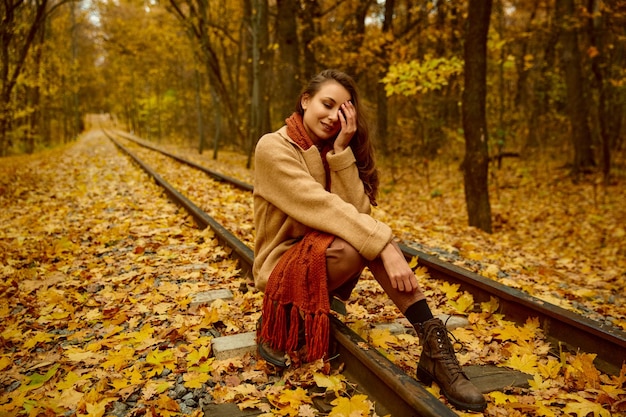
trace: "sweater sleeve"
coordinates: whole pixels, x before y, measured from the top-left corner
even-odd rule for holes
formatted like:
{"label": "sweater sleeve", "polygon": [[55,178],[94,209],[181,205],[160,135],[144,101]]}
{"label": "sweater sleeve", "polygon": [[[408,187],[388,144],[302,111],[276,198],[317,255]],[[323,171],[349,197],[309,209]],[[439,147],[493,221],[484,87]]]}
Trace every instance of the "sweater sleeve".
{"label": "sweater sleeve", "polygon": [[337,194],[345,201],[355,206],[359,212],[368,214],[372,211],[369,198],[365,192],[363,183],[359,176],[358,169],[356,165],[356,159],[351,148],[347,147],[345,150],[337,154],[331,151],[327,156],[327,160],[330,168],[331,183],[331,192]]}
{"label": "sweater sleeve", "polygon": [[[367,259],[375,259],[392,238],[391,229],[385,224],[373,218],[368,213],[361,213],[351,202],[345,201],[340,195],[326,191],[319,178],[314,178],[304,161],[301,151],[286,139],[277,134],[269,134],[261,138],[256,146],[255,157],[255,194],[273,205],[298,222],[312,229],[319,230],[342,238],[353,246]],[[342,177],[343,165],[340,160],[331,162],[335,175],[331,174],[333,179],[338,178],[337,188],[350,189],[348,182],[354,180],[354,173]],[[343,152],[335,156],[349,158],[350,155]],[[312,148],[304,152],[318,152]],[[358,184],[363,187],[359,178]],[[357,203],[363,205],[362,201]]]}

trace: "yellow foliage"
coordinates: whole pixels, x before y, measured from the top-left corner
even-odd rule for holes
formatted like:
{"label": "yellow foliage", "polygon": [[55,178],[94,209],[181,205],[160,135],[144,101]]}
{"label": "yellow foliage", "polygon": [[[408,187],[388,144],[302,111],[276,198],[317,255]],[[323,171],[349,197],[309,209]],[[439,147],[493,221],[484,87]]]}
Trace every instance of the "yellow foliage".
{"label": "yellow foliage", "polygon": [[491,313],[491,314],[495,313],[498,309],[499,307],[499,303],[498,299],[492,296],[491,296],[489,302],[484,302],[480,304],[482,312]]}
{"label": "yellow foliage", "polygon": [[313,376],[317,386],[334,392],[338,397],[340,392],[344,390],[346,386],[345,381],[345,377],[339,374],[327,376],[316,371]]}
{"label": "yellow foliage", "polygon": [[312,400],[305,389],[299,388],[295,389],[287,389],[283,390],[278,393],[274,393],[268,394],[267,398],[273,406],[277,408],[276,413],[282,415],[297,416],[300,406],[304,404],[311,404]]}
{"label": "yellow foliage", "polygon": [[520,356],[516,354],[512,355],[508,360],[504,362],[504,365],[520,371],[525,373],[532,374],[536,372],[537,364],[537,356],[533,354],[527,354],[525,353]]}
{"label": "yellow foliage", "polygon": [[463,294],[455,300],[449,300],[449,304],[456,312],[461,313],[465,313],[473,307],[474,303],[474,299],[472,295],[464,291]]}
{"label": "yellow foliage", "polygon": [[370,412],[373,408],[373,404],[368,399],[366,395],[358,394],[349,398],[341,397],[334,400],[330,403],[335,406],[328,415],[330,417],[366,417],[370,415]]}
{"label": "yellow foliage", "polygon": [[572,394],[567,394],[561,397],[566,400],[566,403],[563,412],[569,415],[573,414],[578,417],[585,417],[590,414],[596,417],[611,417],[611,412],[608,410],[602,407],[602,405],[588,400],[578,395]]}
{"label": "yellow foliage", "polygon": [[369,339],[372,345],[376,347],[384,349],[388,349],[392,345],[397,344],[397,337],[392,334],[389,329],[379,329],[375,328],[370,331],[369,335]]}

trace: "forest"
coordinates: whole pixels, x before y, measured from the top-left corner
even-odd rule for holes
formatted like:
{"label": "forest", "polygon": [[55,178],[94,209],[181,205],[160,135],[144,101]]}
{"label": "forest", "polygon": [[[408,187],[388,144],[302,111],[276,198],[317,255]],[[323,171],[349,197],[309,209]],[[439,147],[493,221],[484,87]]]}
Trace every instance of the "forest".
{"label": "forest", "polygon": [[[184,397],[209,386],[214,400],[228,402],[235,396],[249,407],[264,407],[279,387],[287,396],[312,383],[313,373],[296,381],[297,390],[283,390],[284,380],[270,379],[251,357],[212,362],[206,330],[220,320],[230,329],[253,330],[260,311],[260,293],[250,292],[197,314],[188,312],[189,296],[209,289],[240,288],[236,267],[208,232],[188,227],[189,219],[106,138],[100,127],[117,128],[252,184],[254,146],[261,135],[284,125],[307,78],[324,68],[338,68],[356,78],[372,129],[381,176],[379,203],[372,213],[391,227],[397,237],[449,262],[620,331],[626,329],[626,0],[5,0],[0,3],[0,252],[0,415],[157,415],[202,415],[201,404],[182,406]],[[535,317],[522,326],[503,323],[493,302],[480,304],[481,313],[467,313],[474,304],[458,289],[419,275],[436,313],[461,314],[482,323],[487,315],[493,322],[476,336],[458,328],[459,340],[467,346],[461,364],[495,363],[533,375],[527,390],[490,393],[486,416],[606,416],[626,413],[626,365],[617,376],[602,375],[593,365],[594,354],[581,353],[542,360],[549,348]],[[197,202],[211,201],[252,232],[250,205],[234,204],[234,192],[174,165],[162,171]],[[349,305],[354,324],[369,322],[388,299],[367,275]],[[394,347],[395,360],[414,376],[417,344],[383,332],[370,339],[377,348]]]}
{"label": "forest", "polygon": [[157,143],[167,141],[196,147],[200,153],[210,151],[215,159],[224,148],[248,155],[249,165],[256,140],[264,133],[278,128],[290,113],[303,82],[321,69],[334,67],[353,75],[361,87],[375,132],[376,148],[393,166],[410,163],[421,166],[443,155],[458,161],[464,172],[469,224],[491,232],[487,179],[489,167],[500,166],[505,158],[527,158],[551,152],[567,156],[566,164],[575,180],[590,172],[601,172],[605,186],[623,169],[624,129],[626,94],[626,0],[497,0],[493,1],[397,0],[261,0],[213,1],[209,0],[129,1],[8,0],[2,3],[0,83],[0,156],[32,152],[74,140],[83,129],[86,113],[107,114],[118,126]]}

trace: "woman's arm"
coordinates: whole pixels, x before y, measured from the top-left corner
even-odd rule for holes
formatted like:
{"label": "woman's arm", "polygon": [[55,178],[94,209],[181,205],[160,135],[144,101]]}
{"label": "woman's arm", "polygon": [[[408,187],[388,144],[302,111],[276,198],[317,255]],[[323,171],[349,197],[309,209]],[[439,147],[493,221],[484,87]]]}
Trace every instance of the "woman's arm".
{"label": "woman's arm", "polygon": [[394,242],[390,242],[383,250],[380,255],[383,264],[393,287],[401,291],[412,292],[418,288],[418,283],[414,273],[413,272],[406,261],[399,247]]}
{"label": "woman's arm", "polygon": [[[255,153],[255,194],[269,202],[295,220],[311,228],[339,236],[351,244],[367,259],[373,259],[380,254],[392,237],[391,229],[386,225],[359,211],[354,205],[345,201],[339,195],[326,191],[323,185],[323,166],[319,156],[314,149],[301,153],[294,145],[278,134],[269,134],[259,140]],[[321,177],[315,178],[308,170],[322,172]],[[304,158],[309,165],[305,164]]]}

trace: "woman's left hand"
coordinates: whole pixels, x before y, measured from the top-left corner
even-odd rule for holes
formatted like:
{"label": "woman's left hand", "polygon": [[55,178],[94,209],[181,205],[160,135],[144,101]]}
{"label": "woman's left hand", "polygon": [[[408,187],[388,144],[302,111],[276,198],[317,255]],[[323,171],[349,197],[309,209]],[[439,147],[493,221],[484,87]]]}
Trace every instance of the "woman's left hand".
{"label": "woman's left hand", "polygon": [[335,153],[339,153],[347,148],[357,129],[357,113],[352,101],[348,101],[341,104],[340,109],[338,112],[338,117],[341,124],[341,129],[336,138],[334,144],[334,149]]}
{"label": "woman's left hand", "polygon": [[412,292],[419,288],[419,285],[416,277],[406,261],[399,247],[394,242],[390,242],[383,250],[380,256],[393,288],[403,292]]}

